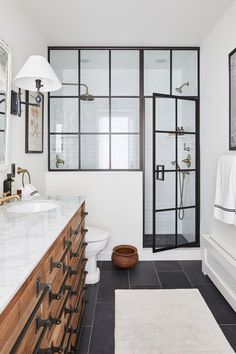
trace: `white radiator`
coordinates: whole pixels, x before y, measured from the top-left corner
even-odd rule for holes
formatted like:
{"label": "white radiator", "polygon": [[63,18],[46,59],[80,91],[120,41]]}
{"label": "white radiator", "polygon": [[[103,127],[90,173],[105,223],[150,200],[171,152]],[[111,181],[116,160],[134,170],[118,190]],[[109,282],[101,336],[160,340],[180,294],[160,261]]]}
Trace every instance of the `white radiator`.
{"label": "white radiator", "polygon": [[236,260],[217,243],[216,243],[211,235],[202,235],[201,238],[202,264],[202,270],[204,274],[207,274],[231,306],[236,312]]}

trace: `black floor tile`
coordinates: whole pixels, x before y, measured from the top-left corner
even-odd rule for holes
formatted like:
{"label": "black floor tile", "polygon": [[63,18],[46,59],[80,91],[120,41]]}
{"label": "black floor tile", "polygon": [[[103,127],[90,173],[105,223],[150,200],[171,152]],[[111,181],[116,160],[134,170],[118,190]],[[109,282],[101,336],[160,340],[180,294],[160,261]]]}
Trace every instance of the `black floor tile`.
{"label": "black floor tile", "polygon": [[220,326],[223,332],[230,344],[236,353],[236,325],[222,325],[224,326]]}
{"label": "black floor tile", "polygon": [[135,267],[130,269],[129,271],[130,279],[130,283],[133,284],[159,284],[159,280],[158,280],[155,268],[153,262],[143,261],[138,263]]}
{"label": "black floor tile", "polygon": [[159,271],[176,271],[180,270],[181,271],[182,269],[179,262],[177,261],[155,261],[154,264],[158,272]]}
{"label": "black floor tile", "polygon": [[192,288],[192,287],[184,272],[178,271],[169,271],[167,272],[158,272],[158,275],[160,279],[161,284],[163,288],[164,289],[168,289],[187,288]]}
{"label": "black floor tile", "polygon": [[214,285],[201,285],[197,286],[211,311],[219,324],[236,324],[236,314],[232,308]]}
{"label": "black floor tile", "polygon": [[184,271],[192,284],[195,285],[208,285],[212,283],[208,276],[204,275],[201,268],[202,266],[201,261],[180,261],[181,266],[182,266]]}
{"label": "black floor tile", "polygon": [[124,271],[123,272],[127,270],[125,269],[124,269],[114,266],[112,262],[110,261],[104,261],[103,260],[102,265],[101,271],[122,271],[120,272]]}
{"label": "black floor tile", "polygon": [[99,284],[97,301],[100,302],[114,302],[115,298],[114,296],[115,292],[115,289],[127,289],[129,288],[128,277],[128,271],[126,270],[122,272],[114,271],[107,271],[101,272],[100,284]]}
{"label": "black floor tile", "polygon": [[88,354],[90,338],[92,327],[88,326],[84,327],[82,327],[81,336],[80,334],[79,343],[79,350],[75,353],[78,354]]}
{"label": "black floor tile", "polygon": [[131,285],[131,289],[161,289],[161,286],[158,284],[131,284],[130,287]]}
{"label": "black floor tile", "polygon": [[98,284],[93,284],[95,285],[86,285],[86,293],[85,298],[87,302],[86,301],[86,305],[83,323],[84,326],[91,326],[92,324],[94,314],[96,298],[97,294],[97,290]]}
{"label": "black floor tile", "polygon": [[89,354],[114,354],[114,319],[115,315],[114,308],[114,304],[110,303],[97,303],[96,307],[95,318],[92,334]]}

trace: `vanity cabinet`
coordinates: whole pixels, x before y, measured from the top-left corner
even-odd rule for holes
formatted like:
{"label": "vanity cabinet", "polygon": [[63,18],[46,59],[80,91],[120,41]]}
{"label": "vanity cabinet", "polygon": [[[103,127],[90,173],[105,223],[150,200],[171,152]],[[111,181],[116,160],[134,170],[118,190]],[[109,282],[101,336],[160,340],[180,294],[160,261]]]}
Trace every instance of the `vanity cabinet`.
{"label": "vanity cabinet", "polygon": [[36,354],[65,353],[75,353],[77,349],[77,340],[85,307],[85,282],[86,274],[85,267],[87,259],[85,257],[85,247],[86,249],[85,236],[87,231],[85,227],[85,218],[87,214],[85,211],[85,203],[83,203],[79,209],[61,233],[4,310],[0,316],[0,354],[7,354],[12,353],[23,354],[32,353]]}

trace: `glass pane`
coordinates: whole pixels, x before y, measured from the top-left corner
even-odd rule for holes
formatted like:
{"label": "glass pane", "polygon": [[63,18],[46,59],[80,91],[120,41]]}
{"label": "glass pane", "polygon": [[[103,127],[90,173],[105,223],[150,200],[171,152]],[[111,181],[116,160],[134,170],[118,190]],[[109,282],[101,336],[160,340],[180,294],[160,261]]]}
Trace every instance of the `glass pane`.
{"label": "glass pane", "polygon": [[196,168],[195,159],[195,135],[189,134],[184,134],[182,135],[178,134],[178,163],[181,169],[194,169]]}
{"label": "glass pane", "polygon": [[111,165],[112,169],[139,169],[139,135],[128,135],[122,134],[124,135],[112,135],[111,140]]}
{"label": "glass pane", "polygon": [[50,98],[50,132],[78,132],[78,98]]}
{"label": "glass pane", "polygon": [[175,196],[176,184],[176,173],[174,172],[166,172],[164,175],[164,180],[156,180],[156,209],[160,210],[161,209],[166,209],[175,208],[176,206]]}
{"label": "glass pane", "polygon": [[[57,169],[61,170],[66,169],[78,169],[78,136],[58,135],[51,135],[50,138],[50,168],[53,169]],[[58,168],[56,165],[56,160],[57,158],[62,160],[65,162],[63,163],[59,163]]]}
{"label": "glass pane", "polygon": [[145,172],[144,176],[145,184],[145,234],[152,234],[152,228],[153,218],[152,214],[153,210],[153,153],[153,148],[152,141],[153,143],[152,129],[153,124],[152,111],[152,99],[148,98],[149,99],[145,99],[145,152]]}
{"label": "glass pane", "polygon": [[156,133],[156,165],[163,165],[165,166],[165,170],[171,170],[175,169],[175,163],[174,163],[176,159],[175,146],[176,142],[175,135],[163,133]]}
{"label": "glass pane", "polygon": [[[6,124],[6,108],[5,99],[4,101],[5,97],[5,94],[0,94],[0,130],[5,130]],[[1,100],[4,100],[2,103]]]}
{"label": "glass pane", "polygon": [[81,135],[81,169],[109,169],[109,135]]}
{"label": "glass pane", "polygon": [[175,246],[175,222],[176,214],[174,209],[173,211],[157,212],[156,215],[156,229],[155,244],[156,248],[163,247],[171,247]]}
{"label": "glass pane", "polygon": [[116,98],[111,100],[111,131],[114,132],[139,132],[139,99],[134,98]]}
{"label": "glass pane", "polygon": [[198,96],[198,55],[197,51],[191,50],[173,50],[172,63],[173,71],[172,76],[172,90],[173,94],[177,95],[194,96]]}
{"label": "glass pane", "polygon": [[139,96],[139,51],[133,50],[112,50],[111,53],[111,94],[115,96],[119,95],[134,96]]}
{"label": "glass pane", "polygon": [[80,101],[80,116],[81,128],[81,132],[91,132],[89,133],[98,132],[109,132],[109,99],[105,99],[97,98],[93,101]]}
{"label": "glass pane", "polygon": [[81,74],[80,82],[87,85],[90,93],[97,96],[104,96],[109,95],[109,50],[81,50],[80,54],[80,58]]}
{"label": "glass pane", "polygon": [[175,99],[167,98],[162,98],[158,97],[160,98],[156,98],[156,130],[173,131],[175,131],[176,122],[175,113],[176,110]]}
{"label": "glass pane", "polygon": [[145,50],[144,53],[144,96],[150,96],[155,92],[157,93],[170,94],[170,51],[156,50]]}
{"label": "glass pane", "polygon": [[178,245],[194,242],[196,241],[195,226],[195,216],[196,210],[195,208],[192,208],[188,209],[182,209],[178,211],[178,234],[177,241]]}
{"label": "glass pane", "polygon": [[78,50],[50,50],[50,63],[53,69],[61,82],[66,84],[71,83],[77,85],[63,85],[62,89],[50,93],[51,96],[78,96]]}
{"label": "glass pane", "polygon": [[178,100],[178,127],[183,127],[183,129],[187,132],[195,132],[196,109],[196,105],[195,101],[185,100]]}
{"label": "glass pane", "polygon": [[186,173],[180,172],[178,174],[178,207],[181,207],[194,206],[196,202],[195,201],[195,172],[191,171],[190,171]]}
{"label": "glass pane", "polygon": [[0,162],[5,160],[5,132],[0,132]]}

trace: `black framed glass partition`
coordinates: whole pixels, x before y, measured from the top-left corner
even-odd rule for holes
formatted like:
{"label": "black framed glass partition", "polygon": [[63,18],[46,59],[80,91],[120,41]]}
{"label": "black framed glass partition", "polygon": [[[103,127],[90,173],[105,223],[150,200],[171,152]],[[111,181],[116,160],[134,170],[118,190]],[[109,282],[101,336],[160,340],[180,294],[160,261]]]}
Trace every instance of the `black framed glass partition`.
{"label": "black framed glass partition", "polygon": [[[175,114],[179,115],[183,112],[178,128],[194,134],[185,134],[185,139],[181,138],[178,132],[178,157],[184,151],[184,147],[194,146],[195,152],[191,151],[191,156],[196,153],[195,159],[191,160],[191,169],[186,176],[183,198],[191,197],[187,189],[195,190],[191,195],[193,205],[195,209],[195,246],[199,240],[199,175],[199,114],[194,116],[188,100],[179,100],[177,112],[172,96],[179,98],[191,98],[199,106],[199,48],[194,47],[50,47],[48,56],[51,64],[63,84],[62,89],[49,95],[49,131],[48,135],[49,149],[49,171],[143,171],[143,247],[153,247],[153,238],[155,234],[153,228],[155,222],[158,228],[169,219],[175,218],[174,224],[169,223],[170,230],[158,230],[158,234],[164,233],[173,234],[173,228],[185,222],[194,213],[187,204],[185,214],[185,221],[176,220],[176,200],[171,192],[176,184],[176,171],[172,165],[168,167],[175,159],[172,153],[175,143],[174,133],[168,140],[169,131],[175,132],[174,122],[169,118]],[[156,141],[157,151],[165,150],[166,161],[158,164],[165,164],[165,169],[173,169],[173,172],[165,173],[168,188],[158,188],[158,208],[171,209],[164,214],[158,213],[155,220],[153,214],[154,193],[153,188],[153,135],[154,131],[153,120],[153,93],[167,95],[157,107],[157,117],[165,116],[165,120],[157,119],[160,129],[165,129],[168,133],[158,134]],[[95,99],[92,101],[84,101],[82,97],[86,90],[85,84]],[[182,160],[187,159],[187,154],[178,161],[180,169],[184,167]],[[177,246],[181,239],[180,235],[178,242],[168,246]],[[165,193],[172,195],[165,198]],[[185,145],[181,145],[182,140]],[[189,242],[184,243],[188,246]]]}

